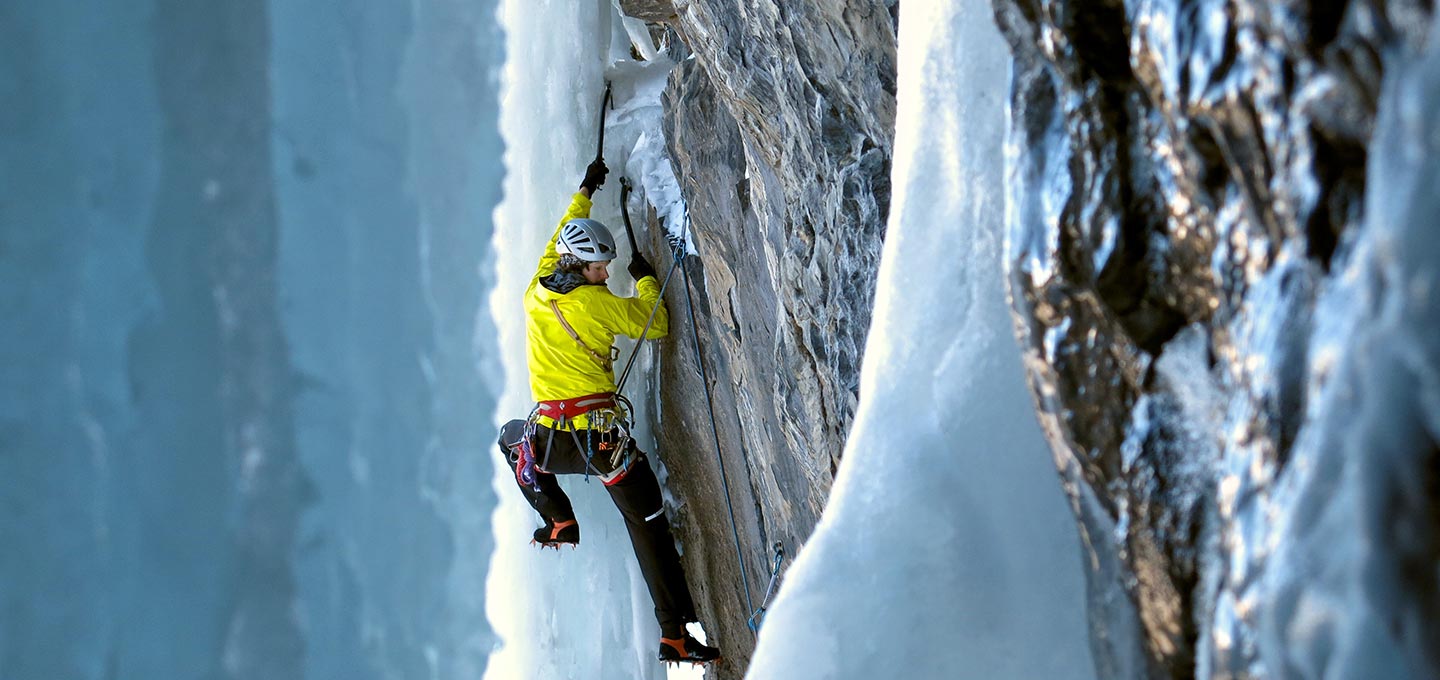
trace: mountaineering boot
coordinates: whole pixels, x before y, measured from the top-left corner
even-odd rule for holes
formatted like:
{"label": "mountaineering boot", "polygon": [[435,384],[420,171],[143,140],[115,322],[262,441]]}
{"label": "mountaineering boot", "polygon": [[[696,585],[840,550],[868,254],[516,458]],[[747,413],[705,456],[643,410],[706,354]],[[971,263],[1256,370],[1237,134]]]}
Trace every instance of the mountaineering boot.
{"label": "mountaineering boot", "polygon": [[558,549],[563,543],[573,546],[579,545],[580,535],[577,520],[569,520],[556,522],[547,518],[544,526],[534,532],[532,544],[540,544],[542,548],[547,547]]}
{"label": "mountaineering boot", "polygon": [[719,648],[703,645],[687,633],[678,639],[662,637],[658,655],[660,661],[669,663],[688,662],[695,664],[703,664],[718,660],[721,656]]}

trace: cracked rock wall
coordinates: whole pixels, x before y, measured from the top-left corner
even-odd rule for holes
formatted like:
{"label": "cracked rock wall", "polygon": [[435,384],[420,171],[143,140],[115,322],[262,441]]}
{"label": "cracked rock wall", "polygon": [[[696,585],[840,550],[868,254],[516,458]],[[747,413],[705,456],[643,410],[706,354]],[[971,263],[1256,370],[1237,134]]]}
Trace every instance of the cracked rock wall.
{"label": "cracked rock wall", "polygon": [[[715,671],[723,678],[744,672],[754,637],[742,624],[763,598],[776,542],[793,556],[814,527],[823,508],[857,404],[860,365],[889,205],[889,180],[895,109],[895,7],[880,0],[814,3],[691,0],[671,4],[672,54],[680,59],[665,94],[667,145],[689,209],[697,257],[687,261],[687,285],[672,286],[666,296],[673,315],[682,315],[693,298],[725,470],[717,464],[693,340],[680,335],[661,352],[659,444],[672,474],[667,484],[683,501],[675,521],[702,616],[734,662]],[[747,603],[725,500],[724,483],[728,481],[752,601]],[[663,2],[621,2],[626,13],[652,21],[667,14]],[[676,324],[677,332],[689,333],[689,320]]]}

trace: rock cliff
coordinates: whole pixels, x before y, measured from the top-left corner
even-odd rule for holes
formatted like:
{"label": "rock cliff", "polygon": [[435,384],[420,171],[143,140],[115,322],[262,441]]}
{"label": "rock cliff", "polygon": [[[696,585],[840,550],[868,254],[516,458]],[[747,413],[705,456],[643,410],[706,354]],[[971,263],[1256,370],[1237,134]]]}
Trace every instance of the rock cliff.
{"label": "rock cliff", "polygon": [[[895,4],[874,0],[823,3],[626,0],[621,6],[630,16],[664,23],[677,65],[665,93],[667,146],[691,216],[696,256],[687,260],[684,285],[672,286],[666,296],[673,317],[685,314],[692,299],[696,311],[699,353],[691,336],[666,344],[661,356],[659,448],[688,454],[666,457],[672,476],[667,484],[682,501],[676,524],[702,616],[731,659],[719,677],[743,674],[754,638],[743,624],[763,599],[777,542],[792,556],[812,530],[825,503],[857,401],[859,371],[888,209],[895,98]],[[737,523],[731,532],[725,485]],[[709,405],[715,406],[717,431],[711,434]],[[724,470],[717,461],[713,442],[718,438]],[[710,384],[701,385],[698,357]],[[688,320],[675,326],[682,333],[692,328]]]}
{"label": "rock cliff", "polygon": [[[1434,11],[1430,2],[1255,3],[1238,0],[1133,1],[995,0],[995,17],[1014,54],[1007,263],[1016,328],[1039,413],[1079,525],[1089,571],[1092,642],[1099,677],[1352,677],[1386,667],[1398,678],[1440,675],[1440,511],[1435,343],[1407,340],[1387,350],[1388,335],[1362,333],[1392,303],[1397,328],[1426,317],[1434,266],[1423,249],[1397,257],[1395,229],[1374,223],[1377,204],[1395,215],[1434,220],[1419,188],[1437,145],[1423,126],[1430,99],[1409,97],[1388,148],[1406,150],[1409,194],[1388,194],[1373,183],[1387,80],[1425,51]],[[822,511],[857,399],[858,373],[887,213],[894,112],[897,3],[868,0],[824,3],[622,0],[624,9],[666,35],[678,65],[666,93],[666,142],[691,215],[697,257],[667,297],[673,314],[694,307],[699,336],[665,346],[659,381],[661,449],[694,453],[667,458],[680,507],[677,525],[703,614],[736,663],[717,672],[731,678],[747,666],[751,634],[740,626],[765,590],[772,544],[797,551]],[[1386,279],[1395,268],[1413,274],[1408,291]],[[1409,401],[1420,405],[1376,416],[1388,401]],[[1402,377],[1375,384],[1377,365]],[[710,433],[708,405],[716,406],[718,431]],[[1355,496],[1328,509],[1329,493]]]}

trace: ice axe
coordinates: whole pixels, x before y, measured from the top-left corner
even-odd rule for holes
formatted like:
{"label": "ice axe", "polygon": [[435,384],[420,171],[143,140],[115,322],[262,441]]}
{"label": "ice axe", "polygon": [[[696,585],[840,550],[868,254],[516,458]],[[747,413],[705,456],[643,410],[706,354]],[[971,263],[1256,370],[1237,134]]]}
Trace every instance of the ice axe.
{"label": "ice axe", "polygon": [[622,215],[630,245],[633,253],[639,253],[634,231],[628,212],[628,197],[633,187],[627,177],[622,176],[620,179],[621,189],[621,205]]}
{"label": "ice axe", "polygon": [[[622,176],[620,180],[622,188],[621,201],[621,208],[628,238],[633,253],[639,252],[632,224],[628,212],[628,197],[632,187],[628,179]],[[611,89],[611,84],[607,79],[605,92],[601,108],[596,160],[603,160],[603,145],[605,130],[606,111],[612,106]]]}
{"label": "ice axe", "polygon": [[605,91],[600,112],[599,131],[597,145],[597,151],[595,160],[599,161],[603,159],[603,145],[605,132],[606,110],[611,107],[611,84],[607,79]]}

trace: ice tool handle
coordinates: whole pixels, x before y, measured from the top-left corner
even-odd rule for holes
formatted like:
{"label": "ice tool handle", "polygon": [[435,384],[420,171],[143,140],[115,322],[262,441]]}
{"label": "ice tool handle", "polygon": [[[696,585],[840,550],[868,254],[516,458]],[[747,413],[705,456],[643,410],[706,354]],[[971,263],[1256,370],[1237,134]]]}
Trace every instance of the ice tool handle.
{"label": "ice tool handle", "polygon": [[639,251],[635,235],[630,217],[628,213],[628,198],[633,186],[625,176],[620,177],[621,191],[621,206],[622,216],[632,253],[638,253]]}
{"label": "ice tool handle", "polygon": [[[664,303],[665,292],[677,268],[682,262],[682,251],[678,251],[661,284],[660,290],[655,304],[651,310],[641,334],[630,354],[625,367],[617,381],[615,392],[620,393],[623,388],[634,365],[639,351],[646,339],[660,305]],[[625,198],[622,198],[621,207],[628,230],[630,226]],[[622,177],[622,192],[628,193],[628,181]],[[632,232],[631,238],[632,250],[635,246],[634,240]],[[688,231],[688,218],[685,227]]]}
{"label": "ice tool handle", "polygon": [[605,91],[601,106],[598,133],[597,148],[595,160],[599,161],[603,159],[603,148],[605,129],[606,114],[608,109],[612,107],[611,90],[611,84],[607,79]]}

